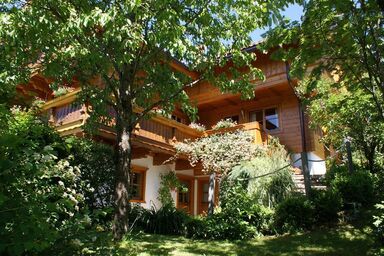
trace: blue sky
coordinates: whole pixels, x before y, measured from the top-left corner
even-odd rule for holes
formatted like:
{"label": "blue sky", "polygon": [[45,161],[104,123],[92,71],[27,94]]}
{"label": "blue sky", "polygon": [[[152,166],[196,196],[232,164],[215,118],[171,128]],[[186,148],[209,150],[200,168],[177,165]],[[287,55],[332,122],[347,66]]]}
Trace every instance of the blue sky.
{"label": "blue sky", "polygon": [[[295,5],[291,5],[284,10],[283,13],[286,17],[293,21],[293,20],[300,21],[301,16],[303,12],[303,7],[296,4]],[[251,35],[251,37],[254,42],[259,40],[263,37],[260,36],[268,30],[268,27],[264,28],[255,30]]]}

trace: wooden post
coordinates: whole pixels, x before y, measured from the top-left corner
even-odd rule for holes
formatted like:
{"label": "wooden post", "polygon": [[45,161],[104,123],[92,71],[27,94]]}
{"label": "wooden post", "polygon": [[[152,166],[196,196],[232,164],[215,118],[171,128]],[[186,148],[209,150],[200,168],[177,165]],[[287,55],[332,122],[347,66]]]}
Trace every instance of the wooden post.
{"label": "wooden post", "polygon": [[302,169],[304,177],[305,192],[308,197],[311,189],[310,171],[309,173],[308,159],[307,154],[306,152],[302,152],[301,155]]}
{"label": "wooden post", "polygon": [[354,172],[354,168],[352,160],[352,156],[350,140],[347,138],[346,137],[345,142],[347,152],[348,166],[349,172],[352,174]]}
{"label": "wooden post", "polygon": [[215,183],[215,172],[213,172],[210,174],[209,183],[208,200],[208,215],[212,215],[213,214],[214,206],[214,201]]}

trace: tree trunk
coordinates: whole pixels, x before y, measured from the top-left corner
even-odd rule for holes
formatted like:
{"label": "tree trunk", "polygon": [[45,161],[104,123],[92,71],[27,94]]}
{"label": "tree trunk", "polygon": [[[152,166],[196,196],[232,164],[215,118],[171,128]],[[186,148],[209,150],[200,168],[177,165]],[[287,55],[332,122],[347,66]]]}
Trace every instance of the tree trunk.
{"label": "tree trunk", "polygon": [[215,188],[215,172],[212,172],[210,175],[209,182],[208,199],[208,215],[212,215],[214,210],[214,206]]}
{"label": "tree trunk", "polygon": [[306,196],[308,196],[310,195],[311,187],[311,180],[309,168],[308,161],[307,153],[305,152],[301,152],[301,156],[302,168],[304,178],[305,192]]}
{"label": "tree trunk", "polygon": [[352,155],[351,144],[349,140],[346,140],[345,142],[347,153],[348,165],[348,169],[351,175],[354,171],[354,169]]}
{"label": "tree trunk", "polygon": [[115,240],[121,240],[124,234],[126,234],[129,228],[129,221],[128,217],[130,210],[130,203],[129,201],[131,196],[130,191],[131,158],[132,148],[131,140],[132,134],[132,129],[129,125],[125,125],[125,122],[116,117],[117,146],[116,171],[115,196],[115,213],[113,227],[113,234]]}

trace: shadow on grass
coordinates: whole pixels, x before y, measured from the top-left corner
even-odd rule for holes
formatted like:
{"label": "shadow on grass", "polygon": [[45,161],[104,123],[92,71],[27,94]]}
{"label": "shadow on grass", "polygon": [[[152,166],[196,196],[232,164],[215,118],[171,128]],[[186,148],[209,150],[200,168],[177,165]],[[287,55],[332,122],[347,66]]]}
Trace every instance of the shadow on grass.
{"label": "shadow on grass", "polygon": [[216,241],[192,240],[181,237],[142,234],[131,236],[130,239],[122,243],[117,252],[121,255],[224,255],[360,255],[366,255],[372,245],[372,241],[369,236],[369,232],[365,232],[364,229],[355,229],[353,226],[345,225],[338,228],[328,229],[322,229],[311,232],[294,235],[288,235],[276,237],[270,237],[258,238],[246,241]]}

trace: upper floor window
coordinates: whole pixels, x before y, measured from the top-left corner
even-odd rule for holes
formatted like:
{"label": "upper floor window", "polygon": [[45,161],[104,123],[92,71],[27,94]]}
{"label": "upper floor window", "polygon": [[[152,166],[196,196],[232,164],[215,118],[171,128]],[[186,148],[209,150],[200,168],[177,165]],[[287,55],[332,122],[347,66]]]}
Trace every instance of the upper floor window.
{"label": "upper floor window", "polygon": [[251,122],[255,122],[255,121],[259,122],[260,126],[264,128],[266,130],[271,131],[278,130],[280,126],[279,122],[279,118],[278,109],[276,108],[269,108],[267,109],[259,110],[250,112],[249,115],[249,121]]}

